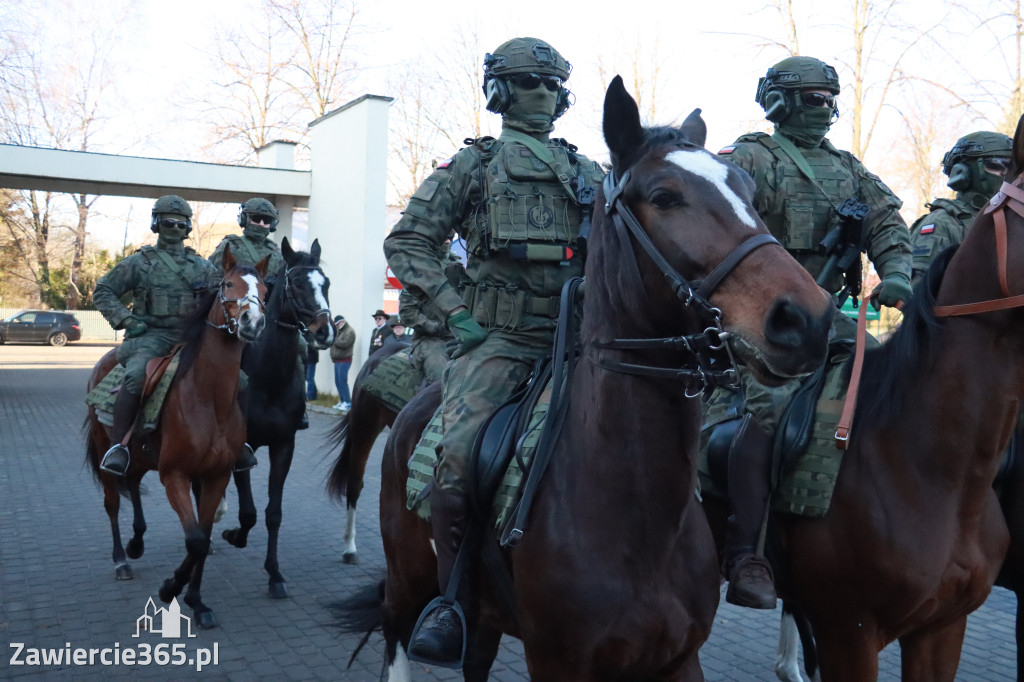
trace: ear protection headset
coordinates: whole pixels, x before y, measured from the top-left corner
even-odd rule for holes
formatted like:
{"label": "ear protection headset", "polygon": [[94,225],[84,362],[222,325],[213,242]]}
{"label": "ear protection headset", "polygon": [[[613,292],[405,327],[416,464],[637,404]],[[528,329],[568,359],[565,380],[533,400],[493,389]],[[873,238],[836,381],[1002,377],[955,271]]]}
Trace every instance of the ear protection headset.
{"label": "ear protection headset", "polygon": [[[485,107],[488,111],[498,114],[502,114],[508,111],[512,103],[512,96],[507,81],[503,78],[487,75],[482,88],[486,98]],[[557,119],[566,112],[573,102],[572,93],[563,85],[558,92],[553,120]]]}
{"label": "ear protection headset", "polygon": [[[158,213],[153,213],[151,217],[151,224],[150,228],[153,233],[159,233],[159,224],[160,220],[159,216],[164,214]],[[191,218],[186,218],[187,227],[186,232],[186,237],[190,235],[192,228]]]}

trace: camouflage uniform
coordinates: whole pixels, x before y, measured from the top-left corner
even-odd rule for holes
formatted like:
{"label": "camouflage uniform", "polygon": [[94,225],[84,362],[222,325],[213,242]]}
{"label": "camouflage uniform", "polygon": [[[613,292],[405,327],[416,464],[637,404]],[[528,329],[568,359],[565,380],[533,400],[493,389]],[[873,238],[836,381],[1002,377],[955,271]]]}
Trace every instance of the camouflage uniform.
{"label": "camouflage uniform", "polygon": [[961,243],[978,212],[998,189],[1011,155],[1012,141],[1007,135],[989,131],[979,131],[961,137],[943,158],[942,169],[949,179],[947,185],[957,192],[955,199],[938,199],[925,206],[931,210],[912,225],[913,275],[915,283],[922,276],[936,256],[948,247]]}
{"label": "camouflage uniform", "polygon": [[[447,346],[454,338],[446,324],[446,316],[429,300],[418,297],[409,290],[403,289],[399,298],[399,316],[403,323],[413,329],[412,344],[409,358],[414,367],[424,373],[424,386],[440,380],[449,360]],[[450,251],[446,243],[442,248],[441,263],[449,283],[457,289],[461,288],[462,279],[465,275],[465,270],[458,256]]]}
{"label": "camouflage uniform", "polygon": [[[597,188],[605,173],[566,141],[548,137],[555,119],[569,107],[570,97],[563,84],[571,67],[549,44],[534,38],[516,38],[484,57],[484,87],[488,109],[503,116],[501,138],[479,137],[439,166],[419,187],[383,246],[389,265],[410,295],[431,303],[459,342],[443,376],[442,437],[430,500],[431,520],[437,553],[439,586],[445,591],[468,523],[469,507],[465,492],[465,466],[480,426],[529,375],[537,358],[551,352],[561,288],[569,278],[582,275],[584,255],[579,247],[580,227],[591,206],[579,199]],[[455,665],[462,651],[462,633],[454,608],[443,606],[433,610],[410,640],[408,651],[412,659]],[[456,231],[466,243],[468,257],[466,285],[460,290],[449,281],[437,253]]]}

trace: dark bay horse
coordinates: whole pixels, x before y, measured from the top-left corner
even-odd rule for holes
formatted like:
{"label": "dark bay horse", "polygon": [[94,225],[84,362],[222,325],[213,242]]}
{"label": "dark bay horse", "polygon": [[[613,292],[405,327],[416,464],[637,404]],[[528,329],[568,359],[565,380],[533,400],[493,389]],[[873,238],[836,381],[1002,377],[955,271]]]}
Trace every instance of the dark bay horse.
{"label": "dark bay horse", "polygon": [[[114,542],[113,558],[119,580],[133,577],[121,542],[118,520],[120,486],[127,487],[134,506],[134,536],[129,543],[127,556],[138,559],[144,551],[143,537],[146,527],[142,513],[139,484],[146,471],[158,470],[168,498],[184,528],[187,557],[160,589],[159,597],[168,603],[189,583],[184,602],[194,609],[195,622],[204,629],[217,625],[211,610],[202,603],[200,592],[203,570],[209,549],[214,514],[224,494],[236,456],[245,441],[245,420],[236,400],[243,347],[257,338],[265,326],[262,303],[266,290],[263,284],[268,258],[253,267],[237,265],[230,249],[225,249],[223,263],[225,274],[217,289],[207,294],[184,324],[180,364],[166,396],[157,429],[149,434],[136,433],[130,442],[131,462],[124,481],[98,468],[101,457],[111,445],[108,429],[98,421],[95,408],[90,406],[86,422],[88,429],[86,459],[102,485]],[[111,350],[96,364],[87,386],[90,392],[116,364],[116,351]],[[197,491],[198,520],[192,504],[191,489]]]}
{"label": "dark bay horse", "polygon": [[[304,373],[297,363],[300,333],[310,332],[319,347],[329,347],[334,340],[328,296],[329,281],[320,266],[321,247],[316,239],[308,252],[294,251],[285,237],[280,248],[285,264],[277,274],[267,302],[267,328],[259,340],[248,348],[242,360],[242,367],[249,379],[246,412],[248,443],[256,450],[263,445],[268,447],[270,459],[267,506],[265,510],[268,544],[264,567],[269,575],[268,590],[272,598],[288,597],[286,584],[278,563],[278,536],[282,518],[283,487],[290,469],[295,447],[295,435],[305,409]],[[223,538],[236,547],[243,548],[247,545],[248,535],[257,522],[257,513],[253,499],[249,470],[234,473],[239,502],[239,527],[222,531]]]}
{"label": "dark bay horse", "polygon": [[[853,428],[828,514],[821,520],[775,515],[789,571],[779,591],[811,621],[823,681],[876,679],[879,651],[895,639],[900,642],[903,680],[953,681],[957,670],[968,615],[986,599],[1001,568],[1004,584],[1019,591],[1022,572],[1022,516],[1020,496],[1001,507],[992,486],[1024,400],[1024,310],[1024,295],[1024,260],[1024,116],[1014,136],[1012,162],[1003,189],[992,201],[1009,198],[1004,207],[980,213],[957,251],[937,260],[907,306],[901,327],[886,345],[867,354]],[[1016,546],[1008,555],[1008,520]]]}
{"label": "dark bay horse", "polygon": [[[703,680],[697,652],[709,633],[719,597],[719,571],[710,530],[694,495],[702,382],[680,337],[726,337],[735,357],[770,384],[810,372],[824,360],[832,304],[810,276],[772,239],[750,204],[752,181],[736,167],[703,150],[706,129],[697,111],[679,128],[642,128],[636,104],[616,76],[609,87],[604,107],[604,134],[613,159],[614,175],[597,199],[588,245],[581,356],[570,391],[569,408],[523,537],[506,556],[515,583],[516,619],[504,617],[490,580],[481,575],[477,599],[466,608],[471,637],[464,672],[466,679],[485,680],[503,631],[522,639],[532,680]],[[409,679],[405,649],[418,614],[439,591],[429,526],[405,508],[407,460],[440,398],[439,390],[421,391],[397,417],[387,443],[382,467],[381,526],[387,564],[382,617],[391,677]]]}
{"label": "dark bay horse", "polygon": [[405,343],[393,343],[382,348],[371,355],[361,369],[353,385],[350,411],[340,418],[329,434],[330,446],[341,448],[328,476],[326,487],[330,496],[339,502],[344,498],[346,505],[346,523],[344,537],[345,546],[342,558],[345,564],[358,564],[358,556],[355,543],[356,527],[356,508],[362,490],[366,465],[372,448],[383,429],[392,426],[397,415],[393,408],[365,389],[366,379],[382,362],[396,353],[410,347]]}

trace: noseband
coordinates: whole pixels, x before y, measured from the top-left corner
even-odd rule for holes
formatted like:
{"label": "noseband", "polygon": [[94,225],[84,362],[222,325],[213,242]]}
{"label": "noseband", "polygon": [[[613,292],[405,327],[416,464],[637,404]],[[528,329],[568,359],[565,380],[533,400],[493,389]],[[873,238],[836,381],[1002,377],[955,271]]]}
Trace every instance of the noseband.
{"label": "noseband", "polygon": [[611,219],[622,243],[632,250],[626,230],[633,236],[666,278],[675,294],[706,326],[702,333],[682,336],[641,339],[618,339],[593,344],[596,348],[626,350],[669,350],[686,352],[693,358],[681,368],[667,368],[592,359],[598,366],[609,370],[649,377],[683,379],[687,381],[686,396],[692,398],[699,396],[704,390],[718,386],[736,386],[738,379],[734,368],[735,362],[728,341],[730,335],[722,326],[722,311],[710,304],[709,298],[725,278],[751,251],[768,244],[779,244],[771,234],[755,234],[736,246],[703,281],[692,283],[675,269],[658,250],[622,197],[631,175],[628,169],[617,182],[613,171],[609,172],[603,183],[606,216]]}
{"label": "noseband", "polygon": [[305,317],[310,323],[323,314],[330,320],[330,309],[320,309],[308,308],[299,303],[292,292],[289,277],[292,272],[298,270],[316,270],[321,272],[319,266],[307,265],[301,265],[286,268],[284,280],[284,295],[286,301],[296,315],[296,325],[277,320],[277,324],[283,327],[300,330],[304,334],[308,331],[307,327],[300,317]]}
{"label": "noseband", "polygon": [[[232,298],[227,298],[224,293],[225,281],[222,280],[219,288],[218,297],[224,322],[223,324],[218,325],[209,320],[205,321],[208,325],[216,329],[226,330],[228,334],[237,336],[239,325],[239,321],[244,308],[239,302],[245,301],[248,297]],[[226,303],[234,303],[239,306],[237,317],[231,317],[227,310]],[[256,302],[258,308],[262,314],[262,304],[257,295]]]}
{"label": "noseband", "polygon": [[1003,182],[999,191],[992,197],[984,210],[985,214],[994,212],[993,219],[995,230],[999,284],[1004,298],[967,304],[935,306],[933,310],[937,317],[958,316],[1008,309],[1024,306],[1024,294],[1014,296],[1010,295],[1007,280],[1007,225],[1005,211],[1012,210],[1024,219],[1024,190],[1020,189],[1024,181],[1024,172],[1011,183]]}

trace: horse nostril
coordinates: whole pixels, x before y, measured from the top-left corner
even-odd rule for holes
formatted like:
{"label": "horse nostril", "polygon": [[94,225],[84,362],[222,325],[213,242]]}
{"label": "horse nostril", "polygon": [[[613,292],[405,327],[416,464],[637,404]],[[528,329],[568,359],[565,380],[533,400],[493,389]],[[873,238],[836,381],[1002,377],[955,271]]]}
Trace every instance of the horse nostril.
{"label": "horse nostril", "polygon": [[767,340],[780,347],[791,349],[796,349],[802,346],[806,339],[810,325],[807,312],[800,306],[787,299],[781,299],[774,303],[766,319],[764,333]]}

